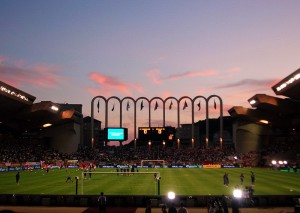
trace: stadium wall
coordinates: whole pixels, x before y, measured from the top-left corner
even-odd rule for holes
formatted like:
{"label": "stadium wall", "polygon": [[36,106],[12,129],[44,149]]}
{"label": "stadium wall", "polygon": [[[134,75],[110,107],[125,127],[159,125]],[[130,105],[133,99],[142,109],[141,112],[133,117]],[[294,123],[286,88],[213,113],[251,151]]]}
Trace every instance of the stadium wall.
{"label": "stadium wall", "polygon": [[235,148],[237,152],[246,153],[253,151],[259,151],[263,146],[264,145],[269,143],[270,137],[272,133],[271,129],[267,126],[246,122],[235,122],[233,126],[233,138],[235,146]]}
{"label": "stadium wall", "polygon": [[74,122],[68,122],[68,123],[57,126],[52,127],[46,130],[43,130],[46,132],[44,132],[42,137],[47,138],[50,147],[55,149],[63,153],[68,153],[76,152],[78,148],[78,147],[81,143],[82,138],[81,136],[82,132],[80,124],[78,124]]}
{"label": "stadium wall", "polygon": [[[93,195],[33,195],[25,194],[21,195],[11,194],[2,194],[0,197],[0,205],[19,206],[56,206],[89,207],[93,207],[97,206],[97,197],[99,196]],[[169,204],[170,200],[165,196],[140,196],[112,195],[107,197],[107,206],[116,207],[145,207],[148,200],[150,200],[152,207],[159,207],[164,204]],[[249,202],[249,200],[245,199],[239,200],[241,208],[262,207],[294,207],[299,199],[300,196],[285,196],[275,195],[273,196],[253,196],[253,202]],[[215,199],[221,199],[223,196],[178,196],[172,201],[177,207],[182,203],[188,207],[207,207],[209,202]],[[226,202],[230,208],[232,199],[227,197]]]}

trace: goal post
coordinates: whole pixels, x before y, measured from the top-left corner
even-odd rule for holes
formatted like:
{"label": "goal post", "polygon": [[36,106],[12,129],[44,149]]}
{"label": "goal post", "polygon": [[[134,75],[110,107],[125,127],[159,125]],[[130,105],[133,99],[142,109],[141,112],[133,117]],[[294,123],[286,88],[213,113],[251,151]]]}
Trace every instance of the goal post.
{"label": "goal post", "polygon": [[[94,187],[101,186],[103,183],[104,178],[111,179],[114,177],[127,176],[133,176],[128,178],[136,178],[141,177],[146,175],[150,175],[152,177],[148,178],[149,181],[153,181],[155,185],[155,191],[154,195],[159,195],[160,191],[158,182],[160,181],[160,173],[159,171],[153,172],[142,172],[136,171],[134,172],[128,171],[106,172],[92,171],[82,171],[81,176],[81,194],[84,195],[84,190],[85,186],[83,186],[89,184],[93,181]],[[120,180],[121,179],[117,180],[120,181]]]}
{"label": "goal post", "polygon": [[156,163],[157,164],[163,165],[160,167],[163,168],[165,167],[165,160],[141,160],[141,167],[142,169],[144,165],[147,164],[153,166],[151,167],[156,167]]}

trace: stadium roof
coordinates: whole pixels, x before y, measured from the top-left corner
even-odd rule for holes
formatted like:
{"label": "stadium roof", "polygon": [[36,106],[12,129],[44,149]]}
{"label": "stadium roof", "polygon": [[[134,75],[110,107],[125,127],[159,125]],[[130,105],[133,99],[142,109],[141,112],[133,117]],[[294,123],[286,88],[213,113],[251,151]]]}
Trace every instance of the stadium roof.
{"label": "stadium roof", "polygon": [[276,95],[280,95],[284,96],[300,101],[300,69],[297,70],[273,86],[272,88]]}
{"label": "stadium roof", "polygon": [[45,124],[52,125],[58,125],[67,122],[71,120],[76,122],[80,122],[81,114],[73,109],[61,110],[61,106],[57,104],[50,101],[44,101],[37,103],[33,103],[36,98],[29,94],[0,81],[0,132],[11,131],[19,132],[35,130],[43,128]]}
{"label": "stadium roof", "polygon": [[241,118],[248,121],[257,123],[264,124],[283,129],[300,129],[300,68],[273,86],[272,88],[276,95],[285,96],[287,98],[282,98],[271,96],[264,94],[257,94],[252,97],[248,99],[248,101],[252,108],[247,108],[239,106],[235,106],[228,110],[229,114],[233,117],[237,118]]}

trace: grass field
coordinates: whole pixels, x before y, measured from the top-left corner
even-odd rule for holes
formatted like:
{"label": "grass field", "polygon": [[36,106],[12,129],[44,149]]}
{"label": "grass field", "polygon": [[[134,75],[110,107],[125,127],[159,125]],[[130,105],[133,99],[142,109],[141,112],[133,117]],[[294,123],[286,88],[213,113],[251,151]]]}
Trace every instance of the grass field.
{"label": "grass field", "polygon": [[[281,172],[276,170],[252,168],[214,169],[192,168],[194,169],[182,168],[171,169],[165,168],[163,169],[140,169],[140,172],[160,172],[161,177],[160,186],[160,195],[166,195],[168,191],[173,191],[178,195],[232,195],[233,188],[240,183],[239,177],[242,172],[245,177],[244,186],[250,186],[250,171],[254,172],[256,176],[255,190],[254,195],[300,195],[300,173]],[[63,170],[55,169],[46,174],[42,170],[28,171],[21,171],[20,183],[16,184],[15,178],[16,172],[0,172],[0,194],[59,194],[70,195],[76,192],[75,176],[79,176],[78,185],[78,194],[82,194],[82,188],[85,195],[95,195],[102,191],[109,195],[153,195],[157,194],[157,183],[154,179],[153,174],[128,175],[104,174],[93,174],[91,179],[82,179],[81,171],[75,169]],[[229,187],[223,186],[223,175],[225,171],[229,174]],[[96,172],[115,172],[115,169],[97,169]],[[75,182],[65,182],[69,173]]]}

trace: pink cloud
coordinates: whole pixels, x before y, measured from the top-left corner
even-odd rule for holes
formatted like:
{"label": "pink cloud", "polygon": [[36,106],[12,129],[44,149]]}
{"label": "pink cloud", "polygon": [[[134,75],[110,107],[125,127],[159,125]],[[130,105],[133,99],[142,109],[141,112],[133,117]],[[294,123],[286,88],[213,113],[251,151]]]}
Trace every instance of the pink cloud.
{"label": "pink cloud", "polygon": [[156,68],[154,69],[152,69],[146,72],[146,76],[154,83],[156,84],[160,84],[161,83],[160,76],[160,69]]}
{"label": "pink cloud", "polygon": [[173,96],[171,92],[166,91],[162,93],[161,97],[164,99],[168,97]]}
{"label": "pink cloud", "polygon": [[86,89],[87,93],[88,93],[95,97],[96,96],[100,95],[102,96],[106,96],[108,97],[113,95],[112,90],[111,90],[107,88],[91,87],[87,87]]}
{"label": "pink cloud", "polygon": [[178,74],[172,75],[165,77],[164,78],[160,77],[160,69],[156,68],[154,69],[152,69],[147,72],[146,71],[146,75],[153,83],[158,84],[162,82],[160,81],[167,80],[174,80],[191,77],[200,76],[213,76],[218,74],[218,72],[214,70],[196,71],[186,72]]}
{"label": "pink cloud", "polygon": [[163,79],[168,80],[175,80],[188,77],[203,76],[210,76],[217,75],[217,71],[213,70],[208,70],[204,71],[194,71],[182,73],[181,74],[171,75]]}
{"label": "pink cloud", "polygon": [[35,72],[36,76],[37,75],[34,81],[35,81],[34,83],[39,86],[47,88],[52,88],[56,86],[58,82],[62,81],[62,77],[57,74],[56,69],[55,67],[51,66],[38,66],[34,68]]}
{"label": "pink cloud", "polygon": [[2,55],[0,58],[0,72],[1,80],[14,86],[20,87],[24,84],[29,84],[35,86],[47,88],[53,88],[62,80],[61,76],[57,74],[58,68],[54,66],[50,65],[35,65],[37,66],[30,65],[26,65],[26,62],[24,60],[14,61],[11,63],[7,63],[8,61]]}
{"label": "pink cloud", "polygon": [[[103,75],[98,73],[90,73],[89,76],[90,79],[97,83],[101,86],[103,86],[110,90],[113,93],[120,93],[131,96],[132,95],[132,91],[136,91],[140,93],[144,92],[143,91],[142,87],[137,84],[127,83],[120,81],[116,78],[115,78],[108,76]],[[101,93],[103,88],[104,89],[105,88],[101,87]]]}
{"label": "pink cloud", "polygon": [[263,79],[259,80],[253,79],[243,79],[243,80],[236,82],[222,85],[217,87],[217,88],[221,89],[226,88],[232,88],[244,86],[255,88],[269,88],[277,82],[277,79]]}
{"label": "pink cloud", "polygon": [[136,84],[128,84],[133,88],[137,91],[137,92],[142,93],[145,91],[143,89],[140,85]]}

